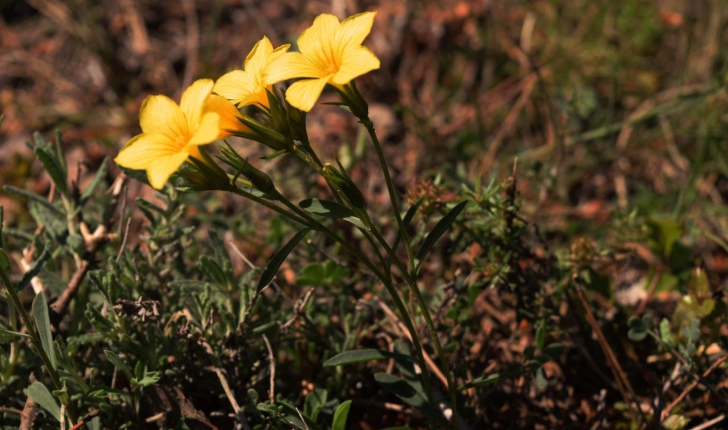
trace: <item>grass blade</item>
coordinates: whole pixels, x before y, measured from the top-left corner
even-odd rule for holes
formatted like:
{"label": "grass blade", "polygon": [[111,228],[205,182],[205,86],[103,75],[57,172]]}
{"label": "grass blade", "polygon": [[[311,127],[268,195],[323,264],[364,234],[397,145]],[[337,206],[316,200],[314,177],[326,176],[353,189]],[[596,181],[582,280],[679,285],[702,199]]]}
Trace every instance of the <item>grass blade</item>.
{"label": "grass blade", "polygon": [[257,292],[259,292],[271,282],[280,267],[290,253],[310,230],[310,228],[305,228],[301,230],[280,249],[277,251],[266,266],[262,273],[257,286]]}
{"label": "grass blade", "polygon": [[423,261],[437,240],[448,230],[450,226],[461,212],[462,212],[469,201],[465,200],[457,205],[436,224],[432,231],[428,234],[417,253],[415,258],[416,260],[415,274],[418,271]]}
{"label": "grass blade", "polygon": [[43,349],[51,362],[51,366],[55,369],[56,365],[55,349],[53,345],[53,341],[49,315],[49,308],[44,293],[42,292],[37,294],[32,304],[33,316],[36,324]]}

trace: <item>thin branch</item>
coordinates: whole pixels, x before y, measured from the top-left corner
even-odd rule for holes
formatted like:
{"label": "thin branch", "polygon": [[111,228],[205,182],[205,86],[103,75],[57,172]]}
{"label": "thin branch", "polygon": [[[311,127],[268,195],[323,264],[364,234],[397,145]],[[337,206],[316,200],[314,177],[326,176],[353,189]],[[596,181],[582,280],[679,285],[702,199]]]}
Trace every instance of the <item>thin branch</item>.
{"label": "thin branch", "polygon": [[268,339],[266,335],[262,333],[262,337],[265,343],[268,350],[269,356],[270,377],[269,400],[270,404],[273,405],[275,401],[275,376],[276,364],[274,354]]}
{"label": "thin branch", "polygon": [[25,405],[21,414],[20,430],[32,430],[36,418],[39,411],[39,407],[37,403],[28,395]]}
{"label": "thin branch", "polygon": [[[698,386],[700,382],[699,380],[695,380],[672,402],[662,411],[661,422],[663,422],[669,415],[671,410],[675,408],[690,392]],[[727,353],[714,362],[702,375],[703,378],[705,378],[711,374],[715,370],[728,359],[728,353]]]}
{"label": "thin branch", "polygon": [[586,318],[592,329],[606,357],[617,383],[619,389],[627,404],[630,404],[633,399],[636,401],[636,396],[627,378],[625,373],[600,328],[588,302],[578,282],[576,274],[573,279],[576,292],[584,308],[586,314]]}

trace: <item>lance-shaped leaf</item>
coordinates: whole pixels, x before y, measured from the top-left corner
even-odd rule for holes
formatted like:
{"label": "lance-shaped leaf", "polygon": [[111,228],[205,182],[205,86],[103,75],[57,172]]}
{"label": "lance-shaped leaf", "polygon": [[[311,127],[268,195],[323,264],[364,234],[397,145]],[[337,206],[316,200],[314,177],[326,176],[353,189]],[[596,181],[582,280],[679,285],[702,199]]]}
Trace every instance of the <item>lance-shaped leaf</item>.
{"label": "lance-shaped leaf", "polygon": [[31,267],[23,276],[19,282],[16,286],[16,289],[19,291],[23,289],[33,278],[39,274],[45,263],[51,256],[51,252],[46,247],[43,251],[40,257],[35,261]]}
{"label": "lance-shaped leaf", "polygon": [[493,385],[499,382],[501,378],[500,374],[495,373],[490,375],[486,376],[479,377],[459,387],[458,386],[458,391],[463,391],[470,388],[484,386]]}
{"label": "lance-shaped leaf", "polygon": [[457,205],[437,223],[433,229],[427,236],[421,246],[416,255],[416,263],[415,273],[418,271],[423,261],[437,240],[448,230],[450,226],[465,207],[469,201],[463,201]]}
{"label": "lance-shaped leaf", "polygon": [[[407,211],[403,219],[403,226],[408,227],[417,211],[423,202],[425,198],[419,198]],[[396,253],[400,240],[401,242],[402,233],[401,231],[397,231],[394,242],[393,243],[392,248]],[[391,271],[391,267],[392,261],[391,256],[388,256],[385,266],[387,272]]]}
{"label": "lance-shaped leaf", "polygon": [[66,173],[61,162],[59,160],[56,154],[55,154],[48,148],[44,148],[36,145],[34,152],[39,161],[42,163],[52,180],[59,192],[68,196],[68,192],[66,180]]}
{"label": "lance-shaped leaf", "polygon": [[32,304],[33,316],[36,324],[43,349],[50,361],[50,365],[55,369],[56,367],[55,348],[54,348],[51,328],[49,314],[49,308],[44,293],[40,292],[34,299]]}
{"label": "lance-shaped leaf", "polygon": [[61,410],[59,406],[56,402],[53,396],[46,386],[40,382],[36,381],[31,384],[28,388],[27,391],[28,396],[32,398],[35,402],[51,414],[56,420],[61,421]]}
{"label": "lance-shaped leaf", "polygon": [[23,189],[9,185],[4,185],[3,187],[5,191],[38,203],[53,212],[64,217],[66,216],[63,211],[51,203],[45,198],[41,196],[36,193]]}
{"label": "lance-shaped leaf", "polygon": [[83,192],[80,199],[80,204],[82,205],[86,203],[100,183],[103,181],[106,176],[108,170],[110,158],[109,157],[105,157],[102,162],[93,179],[86,187]]}
{"label": "lance-shaped leaf", "polygon": [[363,223],[350,208],[333,201],[311,198],[303,200],[299,204],[300,207],[310,213],[318,215],[342,219],[351,223],[360,228],[366,229],[366,227]]}
{"label": "lance-shaped leaf", "polygon": [[347,400],[338,406],[334,414],[332,426],[331,430],[346,430],[346,423],[348,415],[351,405],[351,400]]}
{"label": "lance-shaped leaf", "polygon": [[289,254],[310,230],[310,228],[304,228],[294,235],[282,248],[277,251],[266,266],[261,275],[256,291],[259,292],[269,284],[273,279],[278,270]]}
{"label": "lance-shaped leaf", "polygon": [[445,428],[449,427],[447,421],[440,411],[431,406],[414,388],[405,381],[393,375],[387,373],[379,372],[374,375],[375,380],[387,391],[393,394],[409,405],[417,409],[432,419]]}
{"label": "lance-shaped leaf", "polygon": [[134,376],[130,368],[123,362],[119,356],[112,351],[106,349],[104,352],[108,360],[113,364],[120,370],[123,372],[130,382],[134,380]]}
{"label": "lance-shaped leaf", "polygon": [[340,366],[360,363],[369,361],[394,358],[395,359],[407,360],[411,361],[413,357],[406,355],[384,350],[372,349],[359,349],[355,350],[345,351],[336,355],[325,362],[323,366]]}

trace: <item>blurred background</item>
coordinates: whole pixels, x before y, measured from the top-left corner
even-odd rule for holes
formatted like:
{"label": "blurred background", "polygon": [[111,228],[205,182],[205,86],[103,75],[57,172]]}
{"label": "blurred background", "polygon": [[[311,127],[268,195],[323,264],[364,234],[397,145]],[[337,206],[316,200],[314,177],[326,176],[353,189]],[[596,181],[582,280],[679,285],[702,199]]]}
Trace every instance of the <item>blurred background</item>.
{"label": "blurred background", "polygon": [[[725,104],[727,2],[720,0],[516,1],[460,0],[374,1],[352,0],[255,0],[175,1],[5,0],[0,2],[0,110],[6,116],[0,132],[0,182],[46,192],[51,185],[24,144],[35,130],[48,134],[56,128],[62,131],[72,165],[78,165],[80,182],[87,181],[105,155],[114,156],[125,141],[139,132],[138,114],[141,103],[148,94],[165,94],[178,99],[184,88],[197,78],[215,78],[241,66],[250,49],[265,33],[275,45],[292,43],[319,13],[333,13],[341,18],[365,10],[378,10],[374,27],[366,43],[382,61],[382,68],[359,79],[402,193],[414,197],[428,192],[429,181],[439,175],[457,184],[479,177],[503,179],[516,168],[525,213],[552,239],[568,241],[575,235],[590,234],[598,238],[612,234],[605,226],[618,215],[631,212],[674,217],[688,216],[695,226],[727,240],[728,165]],[[353,174],[385,206],[387,197],[368,174],[367,162],[375,162],[374,154],[365,154],[364,138],[353,119],[335,107],[320,104],[308,117],[312,143],[327,161],[338,155],[346,164],[360,160]],[[0,193],[9,220],[23,216],[22,207],[14,197]],[[710,269],[728,271],[728,259],[705,254]],[[151,189],[135,182],[136,194],[151,197]],[[261,148],[243,144],[241,151],[248,155],[259,154]],[[322,100],[331,102],[336,96],[329,90]]]}
{"label": "blurred background", "polygon": [[[415,0],[406,1],[320,0],[109,1],[5,0],[0,1],[0,109],[6,117],[0,133],[0,182],[42,190],[49,186],[24,144],[34,131],[60,129],[75,161],[84,163],[82,178],[138,131],[138,110],[148,94],[165,94],[177,99],[185,87],[198,77],[214,78],[241,66],[252,45],[265,33],[275,44],[292,43],[319,13],[333,13],[341,18],[365,10],[378,10],[375,25],[366,43],[382,61],[382,69],[360,79],[360,87],[372,103],[372,113],[403,192],[436,173],[457,177],[502,177],[511,172],[517,156],[521,191],[538,219],[606,221],[614,209],[683,212],[698,198],[719,206],[728,199],[725,146],[724,81],[726,66],[726,2],[677,0],[559,1]],[[320,106],[308,116],[313,140],[328,160],[341,151],[343,141],[356,151],[356,123],[335,108]],[[12,216],[17,205],[3,195],[0,199]]]}

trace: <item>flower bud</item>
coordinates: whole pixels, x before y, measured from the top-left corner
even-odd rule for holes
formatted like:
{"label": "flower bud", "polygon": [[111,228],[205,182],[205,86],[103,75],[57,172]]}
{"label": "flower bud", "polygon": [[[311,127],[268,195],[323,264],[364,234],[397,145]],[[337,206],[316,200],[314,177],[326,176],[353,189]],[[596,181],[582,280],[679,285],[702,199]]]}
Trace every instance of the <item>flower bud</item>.
{"label": "flower bud", "polygon": [[251,165],[248,161],[244,159],[225,141],[224,144],[219,146],[222,156],[218,158],[236,170],[236,174],[240,174],[249,180],[253,187],[262,192],[274,196],[278,193],[273,182],[269,176],[260,170]]}

